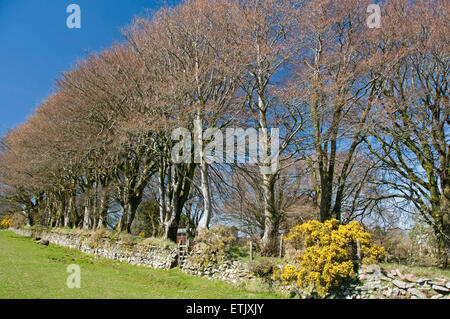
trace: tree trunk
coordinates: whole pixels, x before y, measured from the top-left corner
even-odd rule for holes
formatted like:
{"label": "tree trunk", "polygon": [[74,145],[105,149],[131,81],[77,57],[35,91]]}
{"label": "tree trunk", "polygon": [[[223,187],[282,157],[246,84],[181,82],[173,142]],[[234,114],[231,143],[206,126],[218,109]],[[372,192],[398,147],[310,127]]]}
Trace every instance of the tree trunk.
{"label": "tree trunk", "polygon": [[184,205],[183,198],[179,198],[176,200],[176,204],[174,208],[174,218],[172,222],[168,225],[166,232],[166,238],[172,241],[176,242],[178,230],[179,223],[182,211]]}
{"label": "tree trunk", "polygon": [[[202,159],[200,164],[201,178],[201,191],[203,199],[203,214],[199,222],[197,227],[197,231],[204,229],[208,229],[212,213],[211,201],[210,188],[208,174],[208,164]],[[203,153],[202,156],[203,158]]]}
{"label": "tree trunk", "polygon": [[330,212],[331,207],[332,187],[331,187],[329,179],[326,173],[322,174],[320,184],[321,182],[320,213],[320,221],[323,222],[329,219],[331,219],[331,210]]}
{"label": "tree trunk", "polygon": [[85,229],[89,229],[90,224],[89,207],[89,201],[87,201],[84,207],[84,211],[83,224],[82,228]]}
{"label": "tree trunk", "polygon": [[50,206],[50,202],[49,204],[47,200],[47,203],[46,208],[48,217],[47,218],[47,226],[53,227],[53,216],[52,211]]}
{"label": "tree trunk", "polygon": [[77,211],[76,202],[76,195],[74,191],[70,196],[70,211],[72,226],[72,228],[75,228],[79,226],[80,220],[81,219]]}
{"label": "tree trunk", "polygon": [[57,204],[57,211],[56,218],[55,227],[60,227],[62,218],[63,216],[63,212],[61,210],[60,204],[59,206],[57,202],[56,206]]}
{"label": "tree trunk", "polygon": [[264,224],[264,234],[262,238],[264,249],[266,254],[272,254],[276,253],[273,246],[277,244],[278,233],[279,223],[279,215],[276,210],[275,203],[275,197],[274,193],[275,179],[273,175],[269,175],[265,174],[263,177],[263,191],[264,195],[263,199],[264,203],[264,218],[265,216]]}
{"label": "tree trunk", "polygon": [[100,211],[98,223],[97,228],[106,228],[106,222],[108,210],[108,204],[109,198],[107,194],[106,194],[101,197],[100,207]]}
{"label": "tree trunk", "polygon": [[164,224],[165,230],[165,238],[173,241],[176,242],[179,221],[181,214],[181,212],[178,207],[179,199],[178,201],[178,196],[173,196],[171,202],[169,212],[170,210],[170,217],[166,220]]}
{"label": "tree trunk", "polygon": [[72,197],[69,197],[67,208],[65,209],[64,220],[64,227],[69,227],[70,223],[71,211],[73,203],[71,202],[73,201]]}
{"label": "tree trunk", "polygon": [[23,212],[27,217],[28,226],[30,226],[30,227],[34,225],[34,219],[32,215],[31,209],[29,209],[27,214],[25,210]]}
{"label": "tree trunk", "polygon": [[[167,176],[167,182],[162,185],[164,189],[163,193],[168,197],[164,204],[164,209],[160,209],[160,214],[165,214],[164,216],[160,215],[160,221],[163,226],[164,224],[164,237],[173,241],[176,241],[176,237],[179,223],[182,211],[189,194],[193,176],[195,171],[196,163],[192,163],[188,164],[177,164],[176,169],[172,170],[169,166],[165,173]],[[164,180],[160,178],[160,184]]]}
{"label": "tree trunk", "polygon": [[436,236],[437,237],[438,251],[440,267],[444,269],[448,267],[448,260],[450,253],[450,214],[449,201],[447,197],[449,191],[450,185],[445,185],[444,189],[443,189],[439,205],[439,216],[432,218],[438,221],[438,230]]}
{"label": "tree trunk", "polygon": [[[280,217],[275,206],[275,180],[276,172],[269,174],[262,172],[263,184],[263,191],[264,197],[263,201],[264,209],[264,233],[262,239],[265,253],[270,255],[275,253],[275,249],[273,249],[273,245],[277,243],[278,226]],[[270,158],[268,153],[269,145],[273,142],[269,140],[267,119],[266,116],[266,108],[263,96],[258,95],[259,120],[260,132],[260,156],[264,162],[262,164],[264,168],[271,165],[271,161],[266,164],[266,158]],[[273,153],[269,155],[273,156]]]}
{"label": "tree trunk", "polygon": [[443,165],[447,165],[447,171],[444,171],[441,177],[441,184],[442,192],[440,202],[440,206],[442,218],[441,220],[442,226],[442,236],[441,242],[443,252],[442,261],[442,267],[448,267],[448,259],[450,255],[450,179],[448,173],[450,170],[448,167],[448,161],[441,160],[443,161]]}
{"label": "tree trunk", "polygon": [[90,224],[90,228],[95,229],[96,225],[97,225],[98,213],[98,206],[97,195],[96,193],[93,197],[92,203],[91,206],[91,210],[92,212],[90,220],[91,220]]}
{"label": "tree trunk", "polygon": [[138,207],[141,202],[141,198],[140,197],[136,197],[134,198],[129,200],[128,206],[127,209],[128,210],[127,215],[126,229],[127,233],[131,233],[131,226],[134,220],[136,212]]}
{"label": "tree trunk", "polygon": [[122,214],[119,219],[117,225],[115,227],[116,231],[122,232],[124,228],[123,226],[125,223],[125,219],[126,217],[124,215],[124,210],[122,210]]}

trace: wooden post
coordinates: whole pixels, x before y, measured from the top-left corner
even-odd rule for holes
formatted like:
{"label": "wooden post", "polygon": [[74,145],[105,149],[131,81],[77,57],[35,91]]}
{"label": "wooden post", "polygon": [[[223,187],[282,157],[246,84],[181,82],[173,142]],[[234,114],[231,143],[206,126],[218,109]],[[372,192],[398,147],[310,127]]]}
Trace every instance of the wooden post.
{"label": "wooden post", "polygon": [[358,264],[361,265],[362,256],[361,255],[361,246],[360,239],[358,239],[356,240],[357,252]]}
{"label": "wooden post", "polygon": [[254,260],[253,259],[253,244],[251,240],[250,242],[250,261]]}
{"label": "wooden post", "polygon": [[279,254],[279,258],[282,258],[283,240],[283,236],[281,233],[280,238],[280,245]]}

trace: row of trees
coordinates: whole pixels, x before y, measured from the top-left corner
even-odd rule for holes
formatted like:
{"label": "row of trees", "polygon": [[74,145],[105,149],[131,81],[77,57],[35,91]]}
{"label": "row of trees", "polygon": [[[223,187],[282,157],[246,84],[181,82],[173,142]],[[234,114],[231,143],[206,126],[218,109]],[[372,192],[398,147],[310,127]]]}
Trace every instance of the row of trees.
{"label": "row of trees", "polygon": [[[124,41],[84,59],[57,80],[55,90],[24,123],[3,137],[0,164],[2,194],[5,200],[19,206],[31,224],[87,228],[110,227],[129,232],[142,200],[154,203],[161,235],[174,240],[181,221],[189,230],[209,228],[213,216],[236,223],[247,233],[260,236],[268,251],[296,208],[300,219],[304,210],[323,221],[334,217],[344,223],[354,219],[387,215],[402,210],[421,214],[434,229],[443,252],[450,247],[450,195],[448,75],[449,65],[448,7],[445,1],[419,1],[391,0],[380,4],[383,13],[381,29],[371,29],[366,25],[368,1],[213,0],[196,0],[160,10],[145,18],[137,18],[123,30]],[[213,138],[206,128],[231,128],[255,128],[272,143],[270,128],[280,128],[279,164],[275,172],[259,169],[270,165],[262,160],[255,167],[244,163],[217,163],[207,160],[207,139]],[[171,159],[176,143],[171,133],[181,126],[193,133],[191,147],[200,145],[201,155],[183,163],[176,163]],[[194,126],[200,124],[205,132],[203,137],[194,133]]]}

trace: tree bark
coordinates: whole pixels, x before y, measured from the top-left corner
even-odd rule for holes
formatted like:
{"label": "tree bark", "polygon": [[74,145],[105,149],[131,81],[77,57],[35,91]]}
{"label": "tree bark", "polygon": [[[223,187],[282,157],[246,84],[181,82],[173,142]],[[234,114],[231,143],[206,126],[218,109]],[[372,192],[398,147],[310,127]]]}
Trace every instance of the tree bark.
{"label": "tree bark", "polygon": [[72,201],[73,201],[72,197],[69,197],[67,208],[65,209],[64,218],[64,227],[69,227],[70,225],[70,221],[72,205],[73,205]]}
{"label": "tree bark", "polygon": [[106,228],[106,222],[109,205],[108,204],[109,200],[109,196],[106,194],[105,194],[101,197],[100,202],[100,211],[97,228]]}
{"label": "tree bark", "polygon": [[136,213],[138,207],[141,202],[142,198],[140,197],[135,197],[131,199],[130,200],[127,207],[127,216],[126,229],[127,233],[131,233],[131,227],[135,217]]}
{"label": "tree bark", "polygon": [[82,228],[85,229],[89,229],[90,225],[89,207],[89,201],[87,200],[84,207],[84,212],[83,223]]}
{"label": "tree bark", "polygon": [[[202,157],[200,165],[201,179],[201,191],[203,199],[203,214],[199,222],[197,227],[197,231],[209,228],[209,225],[212,214],[211,196],[210,191],[210,187],[208,175],[208,165]],[[203,158],[203,153],[202,156]]]}
{"label": "tree bark", "polygon": [[276,209],[275,204],[275,180],[274,175],[269,175],[265,174],[263,177],[263,191],[264,195],[263,199],[264,203],[264,218],[265,216],[264,225],[265,225],[264,232],[262,239],[263,244],[268,253],[276,253],[270,251],[273,245],[277,243],[278,234],[280,217]]}

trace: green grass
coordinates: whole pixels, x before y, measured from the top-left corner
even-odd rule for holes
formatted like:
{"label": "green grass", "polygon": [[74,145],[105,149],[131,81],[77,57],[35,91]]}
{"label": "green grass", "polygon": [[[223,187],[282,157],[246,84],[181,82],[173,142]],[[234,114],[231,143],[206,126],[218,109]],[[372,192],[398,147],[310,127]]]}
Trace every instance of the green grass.
{"label": "green grass", "polygon": [[[57,246],[51,244],[47,247],[34,243],[31,238],[21,236],[9,231],[0,231],[0,298],[6,299],[25,298],[39,298],[84,299],[97,298],[101,299],[130,298],[192,299],[203,298],[220,299],[246,298],[280,298],[279,295],[266,292],[253,292],[229,283],[186,275],[176,268],[168,271],[151,269],[132,265],[84,254],[76,250]],[[67,266],[71,264],[78,264],[81,269],[81,289],[69,289],[65,283],[70,274],[66,272]]]}
{"label": "green grass", "polygon": [[409,266],[400,264],[392,263],[384,263],[379,265],[388,271],[395,269],[397,269],[403,274],[409,273],[418,276],[424,277],[428,277],[432,279],[437,278],[441,278],[443,277],[450,278],[450,268],[442,269],[437,267],[417,266]]}

